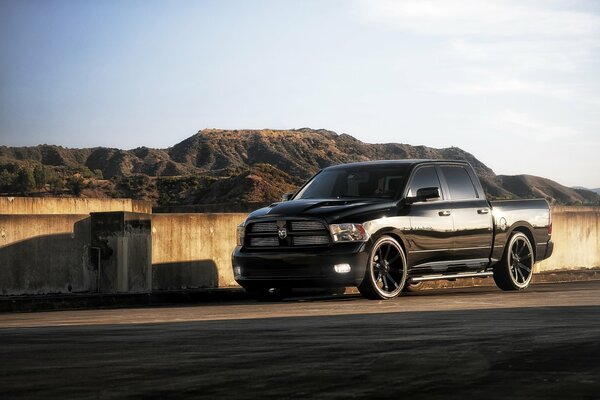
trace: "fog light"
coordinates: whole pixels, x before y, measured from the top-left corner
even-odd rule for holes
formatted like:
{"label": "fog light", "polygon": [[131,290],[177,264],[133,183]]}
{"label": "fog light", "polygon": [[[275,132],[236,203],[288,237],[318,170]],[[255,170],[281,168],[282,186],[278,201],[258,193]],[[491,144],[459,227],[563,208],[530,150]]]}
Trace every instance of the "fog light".
{"label": "fog light", "polygon": [[334,265],[334,268],[335,272],[340,273],[346,273],[350,272],[351,268],[349,264],[345,263],[343,264],[338,264]]}
{"label": "fog light", "polygon": [[233,268],[234,276],[238,277],[236,276],[241,276],[242,272],[241,268],[242,267],[236,266]]}

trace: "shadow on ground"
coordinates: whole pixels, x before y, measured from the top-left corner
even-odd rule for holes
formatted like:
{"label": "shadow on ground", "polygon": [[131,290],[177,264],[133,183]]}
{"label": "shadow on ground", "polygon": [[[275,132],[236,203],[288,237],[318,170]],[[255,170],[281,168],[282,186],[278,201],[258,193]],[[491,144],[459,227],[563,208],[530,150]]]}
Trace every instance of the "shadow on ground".
{"label": "shadow on ground", "polygon": [[40,328],[0,329],[0,385],[5,399],[16,398],[167,398],[311,399],[386,398],[485,398],[594,399],[600,391],[600,308],[595,306],[579,307],[542,307],[433,312],[416,312],[171,323],[166,324],[79,326]]}

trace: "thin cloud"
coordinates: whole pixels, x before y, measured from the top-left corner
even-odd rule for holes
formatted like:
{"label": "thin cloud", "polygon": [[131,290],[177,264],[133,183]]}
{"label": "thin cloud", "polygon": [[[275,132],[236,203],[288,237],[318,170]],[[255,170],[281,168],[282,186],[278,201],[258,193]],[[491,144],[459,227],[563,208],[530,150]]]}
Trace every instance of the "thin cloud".
{"label": "thin cloud", "polygon": [[526,113],[510,110],[506,110],[496,115],[492,124],[497,130],[504,132],[511,132],[517,137],[525,137],[533,141],[542,142],[549,142],[561,139],[573,139],[581,136],[580,132],[576,129],[572,127],[549,123],[545,121],[541,121]]}
{"label": "thin cloud", "polygon": [[358,0],[356,9],[362,22],[433,39],[437,45],[429,50],[432,58],[436,58],[446,72],[440,76],[432,76],[430,81],[424,84],[426,90],[445,94],[470,95],[519,93],[533,94],[553,99],[583,102],[597,104],[599,99],[597,94],[590,95],[581,79],[581,71],[600,62],[598,52],[600,48],[600,16],[583,10],[567,7],[577,3],[559,3],[547,0],[535,1],[483,1],[461,0],[439,1],[427,0],[411,1],[375,0]]}
{"label": "thin cloud", "polygon": [[451,94],[470,95],[474,96],[479,95],[510,94],[533,94],[563,100],[575,100],[580,96],[571,88],[531,81],[511,78],[495,77],[497,78],[472,82],[447,83],[443,82],[439,83],[430,83],[426,84],[427,90],[438,93]]}
{"label": "thin cloud", "polygon": [[600,34],[599,38],[586,36],[579,38],[576,42],[563,38],[538,38],[524,37],[518,40],[511,38],[502,38],[495,40],[451,39],[446,44],[448,55],[458,57],[466,63],[493,66],[497,69],[522,73],[534,72],[538,70],[543,70],[555,72],[574,72],[582,65],[594,61],[596,56],[596,52],[600,47]]}
{"label": "thin cloud", "polygon": [[595,35],[599,32],[600,20],[598,16],[582,11],[572,10],[558,7],[559,3],[545,0],[537,1],[502,1],[456,0],[443,1],[427,0],[398,1],[392,0],[359,0],[357,4],[359,13],[366,22],[385,24],[396,29],[402,29],[425,35],[494,37],[501,36],[505,37],[538,36],[563,38],[567,36],[586,36]]}

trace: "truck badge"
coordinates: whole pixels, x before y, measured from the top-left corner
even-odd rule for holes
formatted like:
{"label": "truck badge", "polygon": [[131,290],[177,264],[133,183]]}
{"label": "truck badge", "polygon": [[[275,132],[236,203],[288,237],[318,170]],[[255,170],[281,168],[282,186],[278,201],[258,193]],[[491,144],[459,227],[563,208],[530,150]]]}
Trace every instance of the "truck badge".
{"label": "truck badge", "polygon": [[278,235],[280,239],[285,239],[287,236],[287,229],[284,227],[278,227]]}

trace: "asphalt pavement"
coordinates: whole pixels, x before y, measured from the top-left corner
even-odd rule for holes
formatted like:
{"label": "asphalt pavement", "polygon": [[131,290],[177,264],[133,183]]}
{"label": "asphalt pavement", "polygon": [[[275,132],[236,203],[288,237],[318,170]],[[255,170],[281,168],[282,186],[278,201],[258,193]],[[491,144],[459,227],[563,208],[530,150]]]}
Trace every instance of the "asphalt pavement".
{"label": "asphalt pavement", "polygon": [[600,281],[534,285],[524,292],[506,293],[492,287],[434,290],[411,293],[391,301],[370,301],[354,295],[313,298],[296,298],[277,303],[246,301],[191,306],[0,314],[0,398],[87,399],[121,398],[146,399],[206,398],[275,399],[419,398],[446,399],[478,398],[493,399],[600,399]]}

